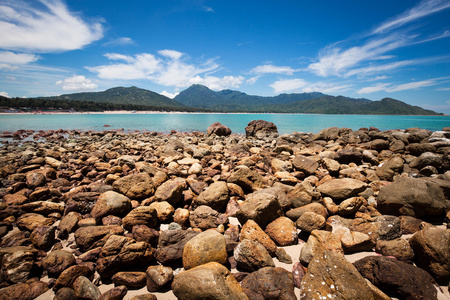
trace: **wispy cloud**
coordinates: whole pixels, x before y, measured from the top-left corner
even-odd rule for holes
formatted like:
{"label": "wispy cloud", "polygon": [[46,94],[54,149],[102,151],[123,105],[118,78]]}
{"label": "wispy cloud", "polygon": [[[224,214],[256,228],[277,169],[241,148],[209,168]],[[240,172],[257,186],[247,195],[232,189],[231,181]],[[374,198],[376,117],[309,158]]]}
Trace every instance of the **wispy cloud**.
{"label": "wispy cloud", "polygon": [[171,93],[166,91],[162,91],[160,94],[167,97],[171,99],[175,98],[179,93]]}
{"label": "wispy cloud", "polygon": [[19,51],[42,52],[54,52],[79,49],[103,37],[103,29],[102,25],[99,21],[91,22],[84,20],[78,15],[68,10],[65,4],[59,0],[24,1],[20,0],[8,1],[2,1],[0,8],[0,48],[5,49]]}
{"label": "wispy cloud", "polygon": [[33,62],[37,61],[39,58],[37,55],[25,53],[15,53],[11,51],[0,51],[0,70],[13,70],[18,68],[18,66],[24,65]]}
{"label": "wispy cloud", "polygon": [[276,93],[280,93],[291,92],[299,89],[306,86],[307,84],[306,80],[300,79],[287,79],[283,80],[280,80],[276,81],[269,86],[273,88],[275,92]]}
{"label": "wispy cloud", "polygon": [[319,82],[311,83],[306,81],[302,79],[296,79],[285,79],[276,81],[270,85],[274,90],[275,93],[298,92],[303,92],[307,93],[312,92],[317,92],[330,93],[347,90],[353,85],[345,84]]}
{"label": "wispy cloud", "polygon": [[297,71],[296,70],[290,67],[286,66],[276,66],[269,64],[265,64],[267,65],[261,65],[254,68],[250,71],[250,74],[280,74],[293,75],[293,73]]}
{"label": "wispy cloud", "polygon": [[98,85],[93,82],[89,79],[84,76],[80,75],[74,75],[72,77],[57,81],[55,85],[61,86],[63,90],[68,91],[89,91],[94,90],[98,88]]}
{"label": "wispy cloud", "polygon": [[0,96],[1,96],[9,98],[9,96],[7,92],[2,91],[1,93],[0,91]]}
{"label": "wispy cloud", "polygon": [[377,92],[381,91],[388,92],[395,92],[409,90],[413,90],[436,85],[443,83],[443,81],[449,78],[435,78],[421,81],[415,81],[401,84],[383,83],[379,83],[375,85],[362,88],[356,92],[359,94],[368,94]]}
{"label": "wispy cloud", "polygon": [[450,8],[450,2],[447,0],[423,0],[417,4],[417,5],[394,18],[385,22],[376,28],[373,32],[374,34],[383,33],[388,31],[402,26],[408,23],[412,22],[429,15],[436,13],[445,9]]}
{"label": "wispy cloud", "polygon": [[160,85],[181,88],[187,87],[193,84],[202,84],[207,86],[212,89],[236,88],[245,81],[243,76],[227,76],[221,77],[211,76],[210,74],[219,70],[221,66],[216,63],[214,59],[208,59],[199,63],[190,63],[188,56],[184,53],[174,50],[165,49],[157,52],[157,54],[143,53],[132,56],[113,53],[109,53],[105,55],[108,59],[122,62],[118,63],[91,67],[85,67],[90,71],[97,74],[99,78],[116,80],[118,79],[125,80],[144,79],[149,80]]}
{"label": "wispy cloud", "polygon": [[116,46],[120,46],[133,45],[134,43],[134,42],[131,38],[127,37],[120,37],[113,40],[107,42],[102,45],[109,47]]}

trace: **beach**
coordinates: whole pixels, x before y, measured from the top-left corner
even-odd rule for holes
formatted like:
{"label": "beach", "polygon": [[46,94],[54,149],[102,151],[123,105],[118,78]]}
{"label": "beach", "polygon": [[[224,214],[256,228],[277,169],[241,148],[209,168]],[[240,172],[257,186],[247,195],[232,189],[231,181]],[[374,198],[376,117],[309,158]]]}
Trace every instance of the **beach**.
{"label": "beach", "polygon": [[190,132],[124,131],[105,126],[95,130],[52,130],[13,132],[0,149],[0,219],[2,274],[0,299],[64,299],[70,295],[92,299],[200,299],[207,294],[215,299],[252,299],[256,298],[315,299],[326,297],[345,299],[403,299],[419,295],[424,299],[449,299],[450,259],[450,157],[450,130],[445,128],[435,131],[420,128],[381,130],[374,127],[357,129],[329,127],[314,133],[280,133],[275,123],[259,120],[250,122],[237,134],[221,123],[208,124],[207,130]]}

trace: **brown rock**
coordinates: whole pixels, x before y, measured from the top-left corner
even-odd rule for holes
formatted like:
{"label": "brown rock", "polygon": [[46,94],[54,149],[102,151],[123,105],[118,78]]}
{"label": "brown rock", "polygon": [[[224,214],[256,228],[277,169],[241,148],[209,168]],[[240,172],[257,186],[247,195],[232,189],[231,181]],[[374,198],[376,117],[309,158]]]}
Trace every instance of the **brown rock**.
{"label": "brown rock", "polygon": [[319,165],[316,161],[312,159],[302,155],[296,155],[293,160],[292,162],[295,168],[299,171],[303,172],[308,175],[310,174],[314,174],[314,172],[318,169]]}
{"label": "brown rock", "polygon": [[51,226],[54,222],[54,220],[50,218],[47,218],[39,214],[31,213],[27,213],[22,215],[17,219],[16,224],[19,228],[21,230],[27,230],[31,232],[36,228],[38,227],[45,226]]}
{"label": "brown rock", "polygon": [[81,215],[77,212],[71,211],[73,212],[70,212],[62,218],[59,224],[60,235],[63,239],[69,236],[67,235],[73,232],[77,229],[77,225],[78,221],[82,219]]}
{"label": "brown rock", "polygon": [[106,241],[110,236],[114,234],[121,235],[124,233],[124,229],[120,226],[116,225],[111,225],[109,226],[92,226],[79,228],[75,233],[75,241],[78,247],[84,251],[89,250],[96,247],[100,247],[104,245]]}
{"label": "brown rock", "polygon": [[174,213],[173,218],[174,222],[178,224],[182,227],[189,227],[189,217],[190,213],[188,209],[181,208],[177,208]]}
{"label": "brown rock", "polygon": [[157,297],[155,295],[148,293],[149,294],[144,294],[135,296],[130,299],[131,300],[157,300]]}
{"label": "brown rock", "polygon": [[236,216],[241,224],[245,224],[246,221],[250,219],[255,221],[260,227],[264,229],[268,224],[276,219],[282,215],[281,207],[278,201],[276,196],[270,194],[264,193],[254,193],[246,196],[247,198],[242,205],[240,209],[236,214]]}
{"label": "brown rock", "polygon": [[264,137],[274,138],[278,137],[278,131],[276,126],[274,123],[262,120],[253,120],[249,122],[247,127],[245,127],[246,137],[255,137],[259,139],[266,138]]}
{"label": "brown rock", "polygon": [[75,264],[76,262],[75,258],[70,252],[63,250],[57,250],[49,253],[43,260],[43,266],[46,271],[51,275],[56,276],[60,275],[62,271]]}
{"label": "brown rock", "polygon": [[55,237],[56,227],[52,226],[43,226],[41,227],[36,227],[33,231],[30,236],[30,239],[33,244],[36,248],[45,250],[46,249],[48,250],[53,244],[55,240]]}
{"label": "brown rock", "polygon": [[364,251],[371,251],[374,245],[374,243],[367,234],[361,232],[353,231],[343,226],[338,225],[332,227],[332,233],[339,237],[340,240],[346,254]]}
{"label": "brown rock", "polygon": [[314,200],[319,198],[320,197],[320,193],[316,192],[309,182],[303,182],[298,184],[292,189],[288,192],[287,193],[287,198],[294,208],[297,208],[302,207],[309,204]]}
{"label": "brown rock", "polygon": [[137,241],[140,242],[144,242],[148,243],[153,246],[151,247],[156,247],[158,243],[159,233],[158,231],[152,228],[150,228],[145,225],[134,225],[132,229],[133,238]]}
{"label": "brown rock", "polygon": [[114,283],[116,286],[123,285],[129,288],[135,288],[139,289],[145,286],[146,286],[146,284],[147,276],[145,272],[118,272],[111,278]]}
{"label": "brown rock", "polygon": [[92,217],[98,220],[108,215],[113,215],[122,217],[128,213],[132,208],[130,199],[123,195],[113,191],[108,191],[101,194],[91,212]]}
{"label": "brown rock", "polygon": [[245,166],[239,166],[230,176],[227,180],[227,183],[232,183],[240,186],[245,193],[250,193],[256,190],[261,187],[262,187],[263,183],[263,177],[256,172]]}
{"label": "brown rock", "polygon": [[326,220],[322,215],[317,214],[313,212],[304,212],[299,218],[296,222],[296,226],[301,230],[309,233],[310,232],[323,228],[325,226]]}
{"label": "brown rock", "polygon": [[147,290],[150,292],[157,292],[161,290],[170,285],[173,279],[174,274],[172,268],[159,265],[156,266],[151,266],[147,268],[146,273],[146,280]]}
{"label": "brown rock", "polygon": [[411,234],[415,233],[420,230],[421,230],[421,225],[423,221],[414,217],[408,216],[399,216],[399,217],[401,224],[401,228],[402,234]]}
{"label": "brown rock", "polygon": [[339,236],[328,231],[320,230],[314,230],[308,238],[307,242],[302,248],[300,252],[299,260],[303,265],[307,266],[311,261],[316,254],[320,252],[324,248],[327,250],[341,254],[345,253],[344,252]]}
{"label": "brown rock", "polygon": [[160,263],[164,265],[176,262],[181,261],[184,247],[188,240],[189,240],[199,233],[191,230],[167,230],[161,232],[159,237],[158,246],[155,256],[156,260]]}
{"label": "brown rock", "polygon": [[155,193],[155,201],[166,201],[172,205],[172,206],[177,207],[180,202],[182,198],[182,193],[186,188],[186,181],[179,179],[169,180],[160,185],[157,189]]}
{"label": "brown rock", "polygon": [[250,299],[289,299],[296,300],[297,298],[294,292],[294,281],[293,274],[283,268],[266,267],[252,273],[241,282],[241,285],[244,291]]}
{"label": "brown rock", "polygon": [[220,264],[213,262],[176,274],[174,278],[172,285],[173,292],[178,299],[183,300],[202,300],[211,299],[222,300],[249,299],[246,295],[239,284],[227,268]]}
{"label": "brown rock", "polygon": [[217,228],[221,224],[228,224],[228,218],[225,214],[221,214],[208,206],[203,205],[198,207],[193,211],[189,214],[189,220],[191,227],[200,229],[204,230],[212,228]]}
{"label": "brown rock", "polygon": [[322,216],[326,219],[328,217],[328,213],[326,208],[321,204],[316,202],[314,202],[309,204],[289,210],[286,214],[287,217],[294,221],[296,221],[306,212],[313,212]]}
{"label": "brown rock", "polygon": [[123,226],[126,230],[131,231],[134,226],[139,225],[144,225],[150,228],[156,227],[157,221],[157,211],[153,207],[145,206],[138,206],[132,210],[123,218],[122,222]]}
{"label": "brown rock", "polygon": [[151,203],[149,207],[155,209],[157,213],[157,217],[159,221],[163,223],[171,220],[175,210],[173,206],[166,201],[161,201],[163,202],[155,202]]}
{"label": "brown rock", "polygon": [[265,231],[270,238],[279,246],[288,246],[297,244],[298,239],[297,230],[295,223],[290,219],[286,217],[280,217],[267,225]]}
{"label": "brown rock", "polygon": [[222,211],[226,206],[230,198],[227,183],[223,181],[218,181],[213,183],[201,193],[195,201],[196,205],[205,205],[209,206],[215,210]]}
{"label": "brown rock", "polygon": [[399,260],[407,262],[412,261],[413,257],[414,257],[414,253],[409,243],[405,239],[400,238],[388,241],[378,240],[375,247],[375,251],[385,256],[391,256],[396,258]]}
{"label": "brown rock", "polygon": [[92,283],[89,279],[84,276],[78,276],[74,282],[73,285],[73,289],[75,293],[77,298],[84,299],[97,300],[101,295],[101,293],[98,287]]}
{"label": "brown rock", "polygon": [[72,288],[64,287],[63,287],[56,292],[54,297],[53,300],[77,300],[79,299],[76,294],[74,290]]}
{"label": "brown rock", "polygon": [[300,262],[297,262],[293,264],[292,273],[295,287],[299,288],[300,290],[301,286],[301,282],[307,270],[305,267],[304,268]]}
{"label": "brown rock", "polygon": [[56,291],[61,288],[64,287],[72,287],[74,282],[79,276],[83,276],[88,278],[91,277],[92,273],[91,269],[89,267],[80,265],[75,265],[69,267],[63,271],[62,272],[56,281],[54,287],[52,288]]}
{"label": "brown rock", "polygon": [[246,240],[241,241],[234,250],[234,259],[236,260],[238,268],[247,271],[252,272],[264,267],[275,267],[274,263],[270,255],[264,246],[257,242],[248,239],[244,239]]}
{"label": "brown rock", "polygon": [[208,230],[197,235],[188,241],[187,242],[184,247],[182,261],[183,259],[183,267],[187,270],[200,265],[205,264],[209,262],[217,262],[223,264],[225,264],[227,260],[226,242],[225,237],[221,234],[214,230]]}
{"label": "brown rock", "polygon": [[350,216],[354,214],[360,209],[364,202],[364,198],[362,197],[353,197],[342,201],[339,205],[338,210],[338,214],[344,217]]}
{"label": "brown rock", "polygon": [[152,180],[149,175],[150,174],[144,173],[137,173],[139,174],[134,174],[126,176],[114,181],[113,186],[113,190],[119,193],[124,195],[133,200],[139,200],[147,198],[151,196],[155,193],[155,187]]}
{"label": "brown rock", "polygon": [[35,281],[30,283],[20,283],[9,286],[1,289],[0,298],[2,300],[10,300],[14,299],[27,300],[32,300],[36,298],[44,293],[48,290],[47,283],[39,281]]}
{"label": "brown rock", "polygon": [[[3,280],[8,281],[14,283],[23,283],[27,281],[33,266],[34,259],[36,255],[36,251],[29,251],[24,248],[13,247],[6,250],[2,256],[1,276]],[[11,250],[17,250],[13,252]]]}
{"label": "brown rock", "polygon": [[359,193],[363,191],[367,188],[367,184],[361,181],[356,179],[346,178],[339,179],[333,179],[329,180],[322,184],[318,187],[318,191],[324,196],[328,196],[334,199],[341,200],[347,199],[353,196],[355,196]]}
{"label": "brown rock", "polygon": [[275,242],[270,238],[270,236],[265,233],[256,222],[252,220],[248,220],[244,225],[241,230],[240,235],[240,241],[247,239],[254,241],[256,241],[265,247],[270,254],[274,255],[277,249]]}
{"label": "brown rock", "polygon": [[218,122],[215,122],[207,128],[207,135],[209,136],[214,134],[218,136],[228,136],[230,135],[232,131],[226,126]]}
{"label": "brown rock", "polygon": [[126,287],[127,286],[121,285],[123,286],[120,286],[113,288],[102,294],[98,300],[122,300],[125,296],[127,294],[128,290]]}

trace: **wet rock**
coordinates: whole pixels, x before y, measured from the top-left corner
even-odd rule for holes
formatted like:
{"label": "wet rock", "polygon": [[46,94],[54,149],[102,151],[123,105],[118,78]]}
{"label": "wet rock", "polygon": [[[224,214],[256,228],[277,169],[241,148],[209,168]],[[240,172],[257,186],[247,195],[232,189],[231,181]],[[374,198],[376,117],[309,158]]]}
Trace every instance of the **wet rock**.
{"label": "wet rock", "polygon": [[398,260],[382,256],[370,256],[359,260],[354,263],[357,270],[374,285],[391,297],[395,297],[401,299],[437,299],[437,290],[433,285],[435,282],[429,274],[423,270]]}
{"label": "wet rock", "polygon": [[146,286],[147,276],[145,272],[118,272],[112,276],[112,280],[116,286],[123,285],[129,288],[134,288],[139,289],[145,286]]}
{"label": "wet rock", "polygon": [[260,227],[264,229],[268,224],[276,219],[282,215],[281,207],[278,201],[276,196],[270,194],[262,193],[252,193],[254,194],[247,195],[247,199],[242,205],[240,209],[236,214],[236,216],[241,224],[245,224],[246,221],[250,219],[255,221]]}
{"label": "wet rock", "polygon": [[174,276],[172,268],[160,265],[155,266],[151,266],[147,268],[146,273],[146,284],[148,292],[157,292],[169,287],[172,281]]}
{"label": "wet rock", "polygon": [[222,211],[225,207],[230,199],[228,187],[226,182],[222,181],[218,181],[213,183],[201,193],[195,201],[197,205],[204,205],[209,206],[215,210]]}
{"label": "wet rock", "polygon": [[167,230],[161,232],[159,237],[157,250],[156,251],[155,257],[158,262],[164,265],[181,261],[184,247],[187,242],[199,233],[191,230]]}
{"label": "wet rock", "polygon": [[322,195],[330,197],[337,200],[342,200],[347,199],[353,196],[355,196],[359,193],[363,191],[367,188],[367,184],[361,181],[356,179],[346,178],[340,179],[331,179],[320,185],[317,189]]}
{"label": "wet rock", "polygon": [[116,225],[112,225],[108,226],[92,226],[79,228],[75,233],[75,241],[78,247],[84,251],[92,249],[96,247],[100,247],[104,245],[109,237],[114,234],[121,235],[124,233],[124,229],[120,226]]}
{"label": "wet rock", "polygon": [[297,244],[298,239],[297,236],[297,229],[295,223],[290,219],[286,217],[279,217],[269,224],[266,227],[265,231],[272,240],[279,246],[288,246]]}
{"label": "wet rock", "polygon": [[302,299],[316,299],[331,298],[335,297],[339,299],[374,299],[372,292],[364,279],[359,273],[357,269],[340,254],[322,249],[316,253],[309,264],[307,273],[303,277],[301,285],[300,295]]}
{"label": "wet rock", "polygon": [[211,262],[217,262],[223,264],[225,264],[227,260],[226,241],[223,235],[214,230],[208,230],[197,235],[188,241],[187,242],[184,247],[182,261],[183,259],[183,267],[187,270],[206,263]]}
{"label": "wet rock", "polygon": [[139,206],[129,212],[122,220],[122,225],[126,230],[131,231],[134,226],[140,225],[144,225],[150,228],[152,228],[156,226],[158,220],[157,217],[157,211],[153,207],[145,206]]}
{"label": "wet rock", "polygon": [[297,299],[294,292],[294,281],[293,274],[282,268],[266,267],[252,273],[241,282],[241,285],[244,291],[250,299],[291,299],[293,300]]}
{"label": "wet rock", "polygon": [[76,295],[76,297],[83,299],[96,300],[101,296],[101,293],[98,287],[92,283],[89,279],[84,276],[81,276],[77,277],[73,284],[73,289]]}
{"label": "wet rock", "polygon": [[194,211],[190,213],[189,218],[190,225],[194,228],[198,228],[204,230],[211,228],[217,228],[221,224],[228,224],[228,218],[225,214],[221,214],[208,206],[204,205],[197,207]]}
{"label": "wet rock", "polygon": [[175,276],[172,285],[173,292],[178,299],[184,300],[217,299],[215,300],[241,299],[243,300],[248,298],[237,281],[231,274],[229,270],[220,264],[213,262],[199,266],[190,270],[179,273]]}
{"label": "wet rock", "polygon": [[130,199],[123,195],[113,191],[108,191],[101,194],[91,212],[92,217],[98,220],[108,215],[123,216],[127,214],[132,208]]}
{"label": "wet rock", "polygon": [[43,260],[43,267],[50,275],[55,276],[59,276],[61,273],[63,271],[76,263],[75,257],[69,252],[65,250],[57,250],[49,253]]}
{"label": "wet rock", "polygon": [[253,120],[249,122],[247,127],[245,127],[246,137],[255,137],[259,139],[266,138],[264,137],[274,138],[278,137],[278,131],[276,126],[274,123],[262,120]]}
{"label": "wet rock", "polygon": [[147,173],[140,173],[138,174],[133,174],[126,176],[114,181],[113,186],[113,190],[119,193],[124,195],[133,200],[140,200],[152,196],[155,192],[155,188],[152,180]]}
{"label": "wet rock", "polygon": [[226,126],[218,122],[215,122],[207,128],[207,135],[209,136],[214,134],[218,136],[228,136],[230,135],[232,131]]}
{"label": "wet rock", "polygon": [[443,229],[431,226],[415,233],[411,238],[410,241],[411,246],[414,252],[414,261],[417,266],[427,271],[440,283],[447,283],[450,279],[450,231]]}
{"label": "wet rock", "polygon": [[234,250],[234,259],[236,260],[238,268],[247,271],[252,272],[264,267],[275,267],[274,263],[270,255],[264,246],[257,242],[248,239],[244,239],[246,240],[241,241]]}
{"label": "wet rock", "polygon": [[399,179],[381,189],[377,199],[377,207],[381,214],[405,215],[420,218],[426,216],[431,216],[443,214],[446,206],[444,194],[440,188],[434,184],[420,179],[412,178],[399,178]]}

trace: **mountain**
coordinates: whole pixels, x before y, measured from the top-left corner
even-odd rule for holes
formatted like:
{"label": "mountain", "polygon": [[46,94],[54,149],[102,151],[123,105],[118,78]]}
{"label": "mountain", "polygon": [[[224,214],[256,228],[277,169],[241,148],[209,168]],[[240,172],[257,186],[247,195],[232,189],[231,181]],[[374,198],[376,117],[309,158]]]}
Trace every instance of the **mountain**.
{"label": "mountain", "polygon": [[250,95],[237,91],[229,90],[229,89],[216,92],[211,90],[205,86],[196,84],[181,92],[174,98],[174,100],[186,106],[227,111],[251,111],[263,105],[282,104],[286,104],[301,100],[305,100],[317,98],[326,95],[316,92],[312,93],[292,94],[283,94],[273,97],[267,97]]}
{"label": "mountain", "polygon": [[52,100],[66,100],[89,101],[105,103],[109,103],[129,105],[140,105],[160,107],[171,107],[175,108],[179,107],[183,107],[183,105],[165,96],[148,90],[142,89],[133,86],[131,87],[117,87],[109,89],[105,91],[97,92],[90,92],[67,94],[51,97],[39,97]]}
{"label": "mountain", "polygon": [[439,115],[439,113],[416,106],[412,106],[398,100],[387,98],[377,101],[373,101],[366,99],[357,99],[341,96],[336,96],[326,95],[318,92],[310,93],[304,93],[282,94],[272,97],[252,96],[238,91],[226,90],[215,92],[204,86],[200,85],[194,85],[178,94],[174,100],[186,106],[191,107],[205,108],[213,110],[222,111],[256,112],[279,113],[304,113],[327,114],[375,114],[398,115]]}

